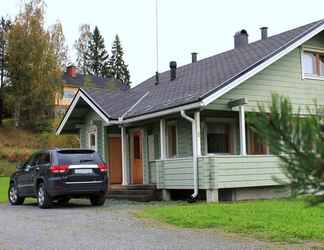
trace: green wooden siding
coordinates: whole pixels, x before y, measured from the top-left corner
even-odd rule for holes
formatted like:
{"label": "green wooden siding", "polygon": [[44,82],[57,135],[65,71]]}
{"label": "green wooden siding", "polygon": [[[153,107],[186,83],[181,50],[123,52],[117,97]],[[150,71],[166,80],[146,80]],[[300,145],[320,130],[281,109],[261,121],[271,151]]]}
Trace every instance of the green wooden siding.
{"label": "green wooden siding", "polygon": [[[155,170],[156,176],[157,187],[161,189],[193,189],[193,169],[192,158],[179,158],[177,159],[159,160],[150,162],[150,168]],[[199,189],[206,189],[208,183],[206,183],[208,173],[206,172],[206,168],[202,165],[199,169]]]}
{"label": "green wooden siding", "polygon": [[91,127],[94,126],[97,128],[97,150],[104,160],[106,161],[106,151],[105,132],[104,122],[101,119],[95,112],[92,111],[88,113],[88,114],[85,118],[85,123],[80,130],[80,147],[83,148],[88,148],[89,143],[88,132]]}
{"label": "green wooden siding", "polygon": [[211,188],[228,188],[249,187],[266,186],[281,185],[274,179],[278,179],[284,182],[288,182],[288,178],[284,175],[280,165],[280,160],[274,156],[251,156],[253,155],[243,156],[238,155],[234,156],[224,156],[206,157],[210,166],[210,184]]}
{"label": "green wooden siding", "polygon": [[[259,73],[215,101],[208,106],[209,109],[228,110],[227,103],[232,100],[244,97],[248,99],[248,104],[245,106],[247,111],[252,111],[257,110],[257,105],[259,101],[267,105],[271,100],[271,93],[273,92],[287,96],[291,99],[293,105],[296,111],[300,107],[302,112],[306,112],[306,105],[310,106],[314,104],[314,98],[321,104],[324,104],[324,81],[320,80],[302,79],[301,56],[301,48],[297,48]],[[303,47],[310,47],[324,48],[324,38],[322,33],[304,44]]]}
{"label": "green wooden siding", "polygon": [[[198,159],[199,189],[211,189],[230,188],[268,186],[272,186],[281,185],[275,181],[275,178],[285,182],[289,182],[287,178],[283,173],[280,167],[280,163],[278,158],[274,156],[254,156],[250,155],[246,156],[234,155],[230,155],[226,156],[211,156],[201,157]],[[157,187],[161,189],[193,189],[193,173],[192,158],[181,158],[183,159],[161,160],[150,162],[150,167],[156,174],[151,177],[151,183],[157,183]]]}

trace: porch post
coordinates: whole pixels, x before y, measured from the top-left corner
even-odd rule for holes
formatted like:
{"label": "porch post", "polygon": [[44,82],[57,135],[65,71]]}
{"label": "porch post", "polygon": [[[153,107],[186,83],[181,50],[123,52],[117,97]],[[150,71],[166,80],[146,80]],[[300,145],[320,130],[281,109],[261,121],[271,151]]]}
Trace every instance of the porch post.
{"label": "porch post", "polygon": [[200,111],[198,111],[194,113],[194,115],[196,126],[196,135],[197,141],[196,145],[197,149],[197,157],[200,157],[201,155],[201,135],[200,130],[201,132],[200,125]]}
{"label": "porch post", "polygon": [[240,153],[241,155],[245,155],[247,154],[246,149],[246,135],[245,120],[245,116],[244,105],[240,105],[239,108],[239,118],[240,136]]}
{"label": "porch post", "polygon": [[165,138],[166,140],[165,131],[165,119],[161,119],[160,122],[160,159],[162,160],[166,158],[166,149]]}
{"label": "porch post", "polygon": [[128,179],[127,162],[127,139],[126,128],[123,126],[121,126],[121,134],[122,152],[122,185],[128,185]]}

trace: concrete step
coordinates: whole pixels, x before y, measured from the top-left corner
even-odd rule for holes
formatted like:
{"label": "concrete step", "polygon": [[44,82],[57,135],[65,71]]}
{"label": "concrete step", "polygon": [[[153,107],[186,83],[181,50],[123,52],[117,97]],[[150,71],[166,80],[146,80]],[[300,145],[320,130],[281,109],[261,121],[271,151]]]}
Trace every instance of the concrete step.
{"label": "concrete step", "polygon": [[156,186],[154,185],[144,184],[146,185],[140,185],[132,184],[130,185],[124,185],[126,186],[118,185],[114,185],[110,186],[110,189],[113,190],[155,190],[156,188]]}
{"label": "concrete step", "polygon": [[107,195],[107,198],[114,199],[120,199],[136,201],[149,201],[160,200],[160,192],[157,190],[155,185],[130,185],[124,186],[118,185],[115,185],[111,186],[109,191]]}
{"label": "concrete step", "polygon": [[122,194],[108,194],[107,197],[109,199],[126,200],[136,201],[143,202],[155,201],[158,200],[155,195],[150,195],[134,194],[130,195],[120,193]]}

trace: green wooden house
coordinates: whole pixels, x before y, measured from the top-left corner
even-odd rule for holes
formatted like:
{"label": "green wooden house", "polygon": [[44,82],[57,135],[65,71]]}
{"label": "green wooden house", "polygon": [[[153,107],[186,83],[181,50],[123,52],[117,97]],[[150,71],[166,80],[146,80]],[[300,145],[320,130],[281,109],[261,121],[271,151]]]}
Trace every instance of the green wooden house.
{"label": "green wooden house", "polygon": [[282,188],[273,178],[288,181],[281,170],[279,161],[246,125],[245,116],[247,112],[256,112],[258,102],[269,104],[273,91],[291,98],[294,107],[306,111],[305,106],[313,104],[313,100],[317,99],[319,103],[324,104],[324,19],[272,36],[268,36],[266,27],[261,28],[261,39],[252,43],[248,43],[248,34],[246,30],[238,31],[234,37],[234,49],[197,61],[197,53],[193,54],[191,63],[177,68],[176,62],[170,62],[170,70],[154,76],[133,88],[110,91],[94,89],[79,89],[57,130],[57,134],[66,133],[80,133],[81,147],[96,149],[109,164],[111,185],[112,189],[133,189],[150,186],[162,192],[164,200],[175,194],[190,194],[194,199],[199,195],[208,201],[231,200],[278,197],[288,193],[276,191]]}

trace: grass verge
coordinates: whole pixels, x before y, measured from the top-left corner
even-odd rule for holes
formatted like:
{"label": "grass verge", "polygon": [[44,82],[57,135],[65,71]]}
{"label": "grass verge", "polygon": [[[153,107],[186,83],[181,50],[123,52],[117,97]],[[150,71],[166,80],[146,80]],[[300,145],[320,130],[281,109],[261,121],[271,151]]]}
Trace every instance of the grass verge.
{"label": "grass verge", "polygon": [[7,177],[0,177],[0,203],[4,203],[7,202],[7,194],[9,186],[9,178]]}
{"label": "grass verge", "polygon": [[151,219],[178,226],[184,228],[208,228],[221,229],[228,232],[240,233],[252,235],[259,238],[268,239],[276,241],[284,241],[293,242],[303,240],[324,240],[324,204],[316,206],[310,206],[302,199],[286,199],[282,200],[277,200],[255,201],[221,204],[209,204],[203,203],[191,205],[185,204],[147,208],[137,214],[139,217]]}

